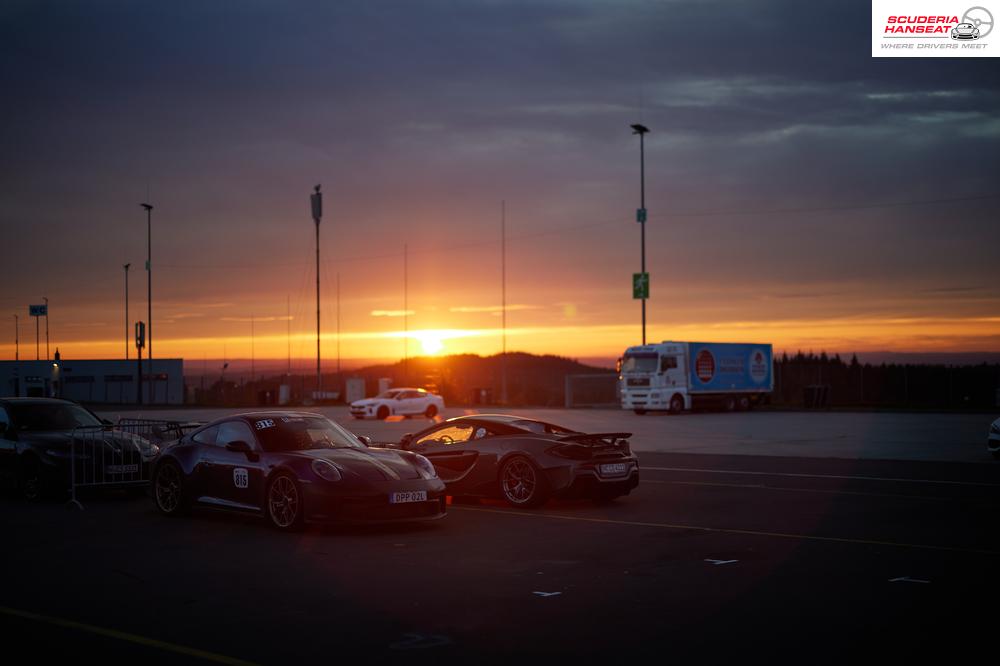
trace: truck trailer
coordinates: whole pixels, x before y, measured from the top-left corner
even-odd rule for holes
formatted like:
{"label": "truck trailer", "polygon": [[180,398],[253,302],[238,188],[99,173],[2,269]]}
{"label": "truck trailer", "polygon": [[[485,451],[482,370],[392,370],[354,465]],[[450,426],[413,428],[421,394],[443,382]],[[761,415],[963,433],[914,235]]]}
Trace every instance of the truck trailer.
{"label": "truck trailer", "polygon": [[667,410],[677,413],[697,407],[720,408],[730,411],[745,410],[768,400],[773,389],[773,353],[771,344],[678,342],[666,341],[661,343],[629,347],[619,361],[619,390],[622,408],[640,414],[653,410]]}

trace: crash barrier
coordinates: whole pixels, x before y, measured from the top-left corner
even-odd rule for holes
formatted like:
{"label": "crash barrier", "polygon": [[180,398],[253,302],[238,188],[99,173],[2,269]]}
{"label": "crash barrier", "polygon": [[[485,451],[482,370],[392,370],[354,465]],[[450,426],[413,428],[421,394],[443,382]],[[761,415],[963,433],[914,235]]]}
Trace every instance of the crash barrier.
{"label": "crash barrier", "polygon": [[192,424],[184,424],[174,421],[143,419],[121,419],[118,423],[99,426],[77,427],[72,432],[69,458],[70,504],[83,509],[76,492],[82,488],[107,487],[126,488],[142,488],[149,483],[151,462],[158,453],[160,443],[181,437]]}

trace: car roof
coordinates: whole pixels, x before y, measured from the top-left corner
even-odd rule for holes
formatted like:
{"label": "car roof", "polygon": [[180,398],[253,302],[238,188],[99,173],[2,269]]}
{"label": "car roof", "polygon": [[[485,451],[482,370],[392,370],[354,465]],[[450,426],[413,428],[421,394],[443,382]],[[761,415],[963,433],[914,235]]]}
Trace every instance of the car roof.
{"label": "car roof", "polygon": [[74,405],[78,404],[76,402],[61,399],[51,398],[25,397],[6,397],[4,398],[0,398],[0,403],[13,404],[53,404]]}
{"label": "car roof", "polygon": [[478,420],[503,423],[508,424],[517,421],[537,421],[537,419],[515,415],[505,414],[473,414],[454,417],[446,421]]}
{"label": "car roof", "polygon": [[426,389],[413,387],[391,387],[386,390],[389,391],[411,391],[424,392],[428,392]]}

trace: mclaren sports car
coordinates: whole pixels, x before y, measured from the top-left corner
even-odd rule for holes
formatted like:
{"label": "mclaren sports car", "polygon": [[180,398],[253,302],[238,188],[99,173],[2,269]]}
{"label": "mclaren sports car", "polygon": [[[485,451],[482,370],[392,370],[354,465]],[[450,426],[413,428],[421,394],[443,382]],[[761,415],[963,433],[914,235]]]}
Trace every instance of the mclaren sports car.
{"label": "mclaren sports car", "polygon": [[400,448],[417,453],[429,459],[446,485],[448,495],[500,497],[512,506],[527,508],[541,506],[551,497],[582,498],[606,501],[628,494],[639,484],[638,460],[629,447],[630,433],[582,433],[550,423],[512,415],[474,415],[453,418],[411,435],[405,435],[399,443]]}
{"label": "mclaren sports car", "polygon": [[442,518],[446,511],[445,486],[426,457],[411,452],[377,448],[319,414],[283,411],[235,415],[212,422],[164,446],[152,472],[152,495],[156,506],[163,514],[174,515],[196,505],[261,515],[278,530],[294,530],[306,522],[369,522],[417,520]]}

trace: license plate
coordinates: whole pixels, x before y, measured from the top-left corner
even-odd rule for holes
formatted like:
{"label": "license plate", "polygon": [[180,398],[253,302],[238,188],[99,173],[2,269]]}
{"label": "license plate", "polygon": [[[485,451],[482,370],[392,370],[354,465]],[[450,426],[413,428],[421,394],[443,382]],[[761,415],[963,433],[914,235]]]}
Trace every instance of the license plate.
{"label": "license plate", "polygon": [[617,476],[625,474],[628,470],[629,466],[627,463],[614,463],[610,464],[603,464],[599,466],[599,471],[602,476]]}
{"label": "license plate", "polygon": [[420,502],[427,501],[427,495],[426,491],[410,491],[406,492],[400,492],[390,493],[389,498],[390,503],[393,504]]}
{"label": "license plate", "polygon": [[138,472],[138,464],[127,464],[125,465],[110,465],[106,466],[106,473],[111,474],[133,474]]}

